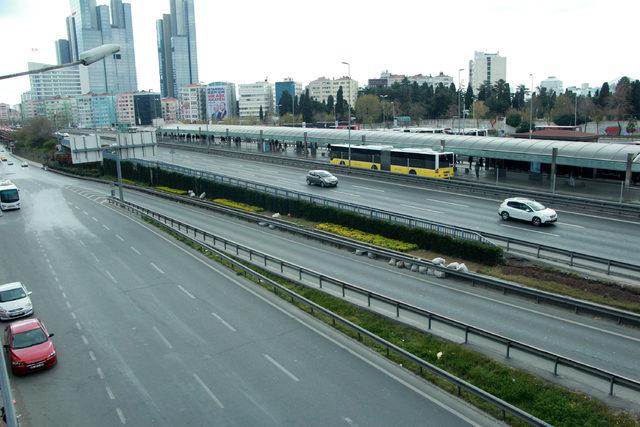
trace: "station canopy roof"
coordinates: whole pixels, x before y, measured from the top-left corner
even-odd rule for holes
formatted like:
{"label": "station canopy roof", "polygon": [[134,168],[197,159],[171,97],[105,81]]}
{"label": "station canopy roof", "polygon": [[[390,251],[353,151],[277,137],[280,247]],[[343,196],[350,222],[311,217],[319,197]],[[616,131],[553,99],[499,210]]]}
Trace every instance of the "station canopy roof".
{"label": "station canopy roof", "polygon": [[[429,148],[440,151],[443,142],[446,151],[451,151],[459,155],[551,164],[552,148],[558,148],[557,164],[572,166],[624,171],[626,168],[627,154],[631,152],[633,161],[632,170],[640,173],[640,145],[627,144],[508,138],[502,137],[419,133],[411,133],[389,130],[351,130],[351,146],[364,143],[368,145],[391,145],[396,148]],[[345,129],[336,129],[260,126],[212,125],[201,124],[187,125],[171,125],[162,126],[158,131],[169,134],[194,135],[209,133],[219,137],[227,134],[231,137],[251,138],[258,141],[262,130],[262,137],[266,140],[274,139],[283,142],[303,141],[306,131],[308,142],[324,146],[328,144],[349,144],[349,131]]]}

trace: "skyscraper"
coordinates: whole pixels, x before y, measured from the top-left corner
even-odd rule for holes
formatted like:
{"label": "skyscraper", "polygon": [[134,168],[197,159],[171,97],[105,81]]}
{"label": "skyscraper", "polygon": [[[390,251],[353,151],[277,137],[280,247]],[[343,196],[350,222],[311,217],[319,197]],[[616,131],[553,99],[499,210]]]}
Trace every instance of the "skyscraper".
{"label": "skyscraper", "polygon": [[474,92],[477,93],[480,87],[485,81],[489,81],[491,85],[495,84],[499,79],[506,80],[506,58],[499,55],[499,53],[488,53],[475,51],[474,55],[474,59],[469,61],[469,83],[473,88]]}
{"label": "skyscraper", "polygon": [[96,0],[70,0],[71,14],[66,20],[71,61],[78,61],[80,53],[104,44],[112,43],[120,45],[120,52],[86,67],[80,67],[80,77],[82,93],[117,93],[137,91],[137,81],[131,12],[131,5],[120,0],[111,0],[111,11],[107,5],[96,6]]}
{"label": "skyscraper", "polygon": [[165,14],[162,19],[156,20],[157,43],[161,92],[163,97],[177,97],[180,88],[190,84],[198,83],[198,73],[196,39],[194,5],[193,0],[170,0],[170,15]]}
{"label": "skyscraper", "polygon": [[70,47],[69,41],[64,39],[60,39],[55,41],[56,52],[57,64],[59,65],[69,63],[71,62]]}

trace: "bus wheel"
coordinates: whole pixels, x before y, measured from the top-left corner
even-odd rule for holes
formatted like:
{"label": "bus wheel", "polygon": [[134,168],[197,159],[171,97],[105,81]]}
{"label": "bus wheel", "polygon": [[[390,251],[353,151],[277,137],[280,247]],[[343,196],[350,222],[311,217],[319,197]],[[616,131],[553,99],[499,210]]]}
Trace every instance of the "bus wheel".
{"label": "bus wheel", "polygon": [[378,169],[376,165],[372,165],[371,168],[373,170],[377,170]]}
{"label": "bus wheel", "polygon": [[410,170],[409,173],[411,175],[416,175],[416,171],[414,170]]}
{"label": "bus wheel", "polygon": [[345,162],[344,161],[340,161],[340,165],[343,166],[345,165]]}

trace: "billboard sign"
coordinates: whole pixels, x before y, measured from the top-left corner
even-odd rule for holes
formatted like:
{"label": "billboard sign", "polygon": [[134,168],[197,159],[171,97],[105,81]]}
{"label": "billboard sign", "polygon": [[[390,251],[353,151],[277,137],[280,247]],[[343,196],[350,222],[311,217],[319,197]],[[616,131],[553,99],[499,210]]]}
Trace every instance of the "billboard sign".
{"label": "billboard sign", "polygon": [[227,85],[207,85],[206,101],[208,117],[219,122],[228,116],[230,110],[229,101],[231,98],[227,92]]}

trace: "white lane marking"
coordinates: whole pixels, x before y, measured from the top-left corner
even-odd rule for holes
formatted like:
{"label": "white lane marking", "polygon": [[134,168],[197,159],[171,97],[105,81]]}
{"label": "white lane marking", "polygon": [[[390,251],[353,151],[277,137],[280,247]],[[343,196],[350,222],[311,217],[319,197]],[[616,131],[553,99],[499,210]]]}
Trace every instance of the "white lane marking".
{"label": "white lane marking", "polygon": [[141,255],[141,254],[135,247],[131,246],[130,245],[131,250],[135,252],[136,254]]}
{"label": "white lane marking", "polygon": [[412,205],[402,204],[401,206],[419,210],[422,210],[434,213],[440,213],[440,214],[444,213],[444,212],[431,209],[414,206]]}
{"label": "white lane marking", "polygon": [[205,391],[218,406],[223,410],[224,406],[220,401],[213,393],[209,388],[200,378],[196,373],[193,373],[193,376]]}
{"label": "white lane marking", "polygon": [[89,214],[87,212],[83,210],[83,213],[88,216]]}
{"label": "white lane marking", "polygon": [[435,202],[445,204],[462,207],[468,208],[471,206],[462,204],[457,203],[444,201],[436,199],[429,198],[425,198],[422,200],[426,200]]}
{"label": "white lane marking", "polygon": [[81,337],[85,345],[88,345],[89,343],[87,339],[83,334]]}
{"label": "white lane marking", "polygon": [[358,424],[354,422],[351,418],[347,417],[343,417],[343,419],[348,425],[358,427]]}
{"label": "white lane marking", "polygon": [[91,217],[93,221],[94,220],[96,222],[98,222],[98,219],[94,217]]}
{"label": "white lane marking", "polygon": [[123,412],[120,408],[116,408],[116,411],[118,415],[120,420],[123,425],[126,424],[126,419]]}
{"label": "white lane marking", "polygon": [[105,272],[113,282],[117,284],[118,283],[114,276],[107,270],[105,270]]}
{"label": "white lane marking", "polygon": [[89,355],[91,360],[94,361],[96,361],[96,357],[93,351],[89,351]]}
{"label": "white lane marking", "polygon": [[196,297],[185,289],[185,288],[180,285],[178,285],[178,288],[186,294],[193,299],[196,299]]}
{"label": "white lane marking", "polygon": [[63,287],[60,285],[58,285],[58,289],[61,291],[63,291]]}
{"label": "white lane marking", "polygon": [[106,229],[108,231],[111,229],[107,226],[103,224],[102,227]]}
{"label": "white lane marking", "polygon": [[86,245],[82,240],[78,239],[77,241],[83,246],[86,247]]}
{"label": "white lane marking", "polygon": [[152,262],[150,262],[150,265],[156,269],[156,270],[162,274],[165,274],[163,270],[161,269],[156,265]]}
{"label": "white lane marking", "polygon": [[101,368],[99,367],[97,367],[97,372],[100,378],[104,380],[105,376]]}
{"label": "white lane marking", "polygon": [[289,371],[276,361],[268,355],[267,354],[263,354],[264,357],[275,366],[288,376],[293,380],[296,382],[299,382],[299,379]]}
{"label": "white lane marking", "polygon": [[67,299],[67,297],[65,293],[63,292],[62,291],[62,295],[64,299]]}
{"label": "white lane marking", "polygon": [[560,225],[574,227],[582,229],[586,228],[584,227],[579,225],[573,224],[563,222],[559,222],[556,224]]}
{"label": "white lane marking", "polygon": [[74,320],[78,319],[77,318],[76,314],[73,312],[71,312],[71,315]]}
{"label": "white lane marking", "polygon": [[169,341],[164,336],[159,330],[156,326],[153,326],[154,331],[158,334],[161,339],[169,349],[173,349],[173,347]]}
{"label": "white lane marking", "polygon": [[478,424],[445,403],[435,398],[392,373],[386,368],[375,363],[357,352],[351,348],[339,342],[332,337],[320,330],[298,318],[281,307],[266,298],[216,267],[199,258],[185,249],[150,227],[120,212],[111,206],[106,206],[117,214],[130,221],[135,223],[184,253],[204,266],[220,275],[255,297],[266,303],[301,325],[321,336],[338,347],[348,352],[365,363],[419,395],[435,404],[471,425],[476,425]]}
{"label": "white lane marking", "polygon": [[522,231],[531,232],[547,235],[553,236],[556,237],[561,237],[557,234],[550,233],[546,232],[543,232],[535,230],[525,229],[520,227],[509,225],[504,224],[500,223],[501,226],[511,228],[517,229]]}
{"label": "white lane marking", "polygon": [[82,330],[81,324],[78,322],[76,322],[75,325],[78,330]]}
{"label": "white lane marking", "polygon": [[74,236],[76,236],[76,232],[74,230],[70,229],[68,231]]}
{"label": "white lane marking", "polygon": [[100,261],[98,257],[92,252],[90,253],[96,262],[99,262]]}
{"label": "white lane marking", "polygon": [[[336,193],[348,195],[354,197],[361,197],[360,195],[343,191],[335,191]],[[338,201],[339,203],[339,200]]]}
{"label": "white lane marking", "polygon": [[216,317],[221,323],[231,330],[231,331],[236,332],[236,329],[232,327],[232,326],[219,316],[215,313],[211,312],[212,316]]}
{"label": "white lane marking", "polygon": [[106,390],[108,395],[111,400],[115,400],[115,396],[109,386],[105,386]]}
{"label": "white lane marking", "polygon": [[385,192],[385,190],[370,188],[372,187],[361,186],[357,185],[353,185],[353,187],[365,189],[369,191],[381,192]]}
{"label": "white lane marking", "polygon": [[124,242],[124,240],[120,235],[116,234],[115,235],[119,240]]}
{"label": "white lane marking", "polygon": [[66,300],[66,304],[67,308],[71,309],[71,305],[68,300],[67,302]]}
{"label": "white lane marking", "polygon": [[59,279],[55,276],[54,275],[54,280],[57,282],[59,282]]}

